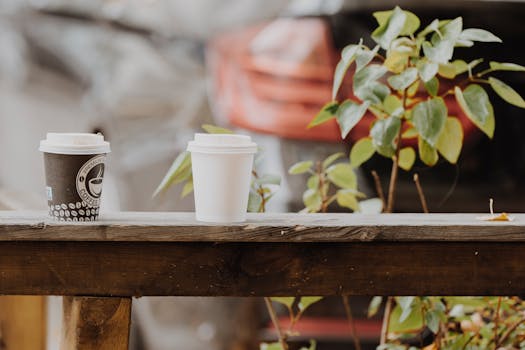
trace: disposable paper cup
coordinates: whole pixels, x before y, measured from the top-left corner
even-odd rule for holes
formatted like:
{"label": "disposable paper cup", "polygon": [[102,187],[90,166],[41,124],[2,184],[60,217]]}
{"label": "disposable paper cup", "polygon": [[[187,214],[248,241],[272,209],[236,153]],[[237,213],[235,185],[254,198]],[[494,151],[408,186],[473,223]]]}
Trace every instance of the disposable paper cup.
{"label": "disposable paper cup", "polygon": [[109,142],[105,141],[103,136],[99,134],[75,133],[48,133],[46,139],[41,141],[39,149],[44,153],[44,159],[46,179],[46,191],[48,203],[49,215],[53,218],[60,221],[93,221],[98,218],[100,201],[105,165],[106,154],[110,152]]}
{"label": "disposable paper cup", "polygon": [[245,221],[246,217],[251,175],[254,155],[257,151],[257,146],[249,136],[224,134],[195,134],[194,140],[189,142],[188,150],[191,154],[195,201],[196,219],[200,221],[221,223]]}

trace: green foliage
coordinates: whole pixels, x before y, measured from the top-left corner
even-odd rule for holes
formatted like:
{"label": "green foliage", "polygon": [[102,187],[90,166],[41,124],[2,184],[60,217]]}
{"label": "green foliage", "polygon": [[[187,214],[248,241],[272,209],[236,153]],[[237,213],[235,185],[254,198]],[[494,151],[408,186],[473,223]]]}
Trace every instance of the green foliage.
{"label": "green foliage", "polygon": [[[525,108],[525,100],[513,89],[502,81],[487,75],[495,71],[525,72],[525,66],[512,63],[490,62],[487,69],[474,72],[483,62],[482,57],[469,62],[454,58],[455,47],[471,47],[477,42],[501,43],[501,39],[489,31],[478,28],[464,28],[462,17],[443,20],[436,19],[421,29],[420,19],[413,13],[397,7],[391,10],[373,13],[378,25],[371,35],[377,46],[369,48],[362,41],[344,48],[334,75],[333,98],[313,120],[310,126],[320,124],[335,117],[340,127],[342,139],[346,137],[367,112],[377,118],[371,125],[369,136],[357,141],[352,149],[350,157],[352,166],[357,167],[367,161],[376,152],[385,157],[399,160],[398,165],[404,169],[411,169],[417,154],[423,163],[432,166],[438,162],[440,155],[449,163],[456,163],[462,150],[463,136],[462,124],[455,119],[450,119],[447,105],[450,95],[454,95],[458,104],[467,117],[483,132],[489,137],[493,137],[495,126],[494,112],[488,96],[481,84],[489,85],[504,101],[521,108]],[[337,101],[338,92],[351,66],[355,67],[352,84],[354,98]],[[418,151],[400,147],[400,130],[410,130],[410,135],[403,134],[403,138],[418,138]],[[452,80],[452,87],[440,92],[440,80]]]}
{"label": "green foliage", "polygon": [[[361,210],[358,199],[367,197],[357,190],[357,177],[354,169],[362,163],[365,157],[372,156],[366,154],[374,151],[369,140],[362,141],[360,145],[355,145],[350,156],[351,163],[343,159],[344,154],[340,152],[329,156],[321,162],[320,160],[314,165],[313,161],[305,161],[299,162],[291,166],[288,172],[291,174],[302,174],[309,173],[310,175],[307,180],[307,187],[302,197],[306,212],[326,212],[329,205],[335,202],[341,207],[357,212]],[[372,212],[380,212],[381,208],[377,209],[375,203],[370,203],[366,208]]]}
{"label": "green foliage", "polygon": [[493,108],[489,100],[488,95],[482,87],[476,84],[470,84],[463,92],[457,85],[454,90],[456,99],[460,107],[471,121],[491,139],[493,136],[495,125],[495,121]]}
{"label": "green foliage", "polygon": [[370,137],[366,137],[361,139],[353,145],[350,154],[350,164],[355,168],[360,166],[373,156],[375,152],[374,146]]}
{"label": "green foliage", "polygon": [[[493,348],[502,349],[511,349],[516,348],[516,343],[521,345],[525,336],[525,320],[524,316],[525,305],[522,299],[518,297],[395,297],[394,306],[389,321],[389,338],[387,343],[378,347],[377,349],[421,350],[422,348],[407,345],[411,343],[416,343],[423,331],[427,328],[434,334],[433,343],[427,349],[461,350],[465,349],[476,350]],[[369,307],[378,310],[382,301],[382,297],[374,297]],[[496,330],[495,324],[496,314],[498,319],[498,326]],[[522,345],[517,346],[522,349]],[[495,335],[497,331],[497,339]]]}

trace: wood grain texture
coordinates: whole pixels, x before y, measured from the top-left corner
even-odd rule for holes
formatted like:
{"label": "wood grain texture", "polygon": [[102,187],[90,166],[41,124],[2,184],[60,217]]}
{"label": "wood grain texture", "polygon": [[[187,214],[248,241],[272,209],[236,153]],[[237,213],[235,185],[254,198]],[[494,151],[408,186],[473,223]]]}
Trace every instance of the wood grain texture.
{"label": "wood grain texture", "polygon": [[129,343],[129,332],[131,309],[131,298],[104,298],[82,297],[64,297],[63,306],[64,314],[63,329],[63,333],[60,350],[127,350]]}
{"label": "wood grain texture", "polygon": [[45,323],[46,309],[45,298],[37,296],[2,296],[0,299],[0,349],[5,350],[45,350],[46,338],[46,321]]}
{"label": "wood grain texture", "polygon": [[247,242],[414,242],[426,241],[475,242],[525,242],[525,214],[516,214],[514,222],[487,222],[476,220],[477,214],[392,214],[370,215],[348,214],[249,214],[247,222],[239,224],[208,224],[196,222],[193,213],[157,213],[133,212],[113,213],[102,215],[99,221],[90,223],[62,223],[50,220],[44,212],[20,212],[0,211],[0,241],[93,241],[152,242],[216,242],[220,243]]}
{"label": "wood grain texture", "polygon": [[320,242],[271,243],[249,242],[239,243],[179,242],[0,242],[0,294],[86,295],[99,296],[256,296],[329,295],[525,295],[525,264],[523,260],[525,243],[467,242],[338,242],[334,243]]}

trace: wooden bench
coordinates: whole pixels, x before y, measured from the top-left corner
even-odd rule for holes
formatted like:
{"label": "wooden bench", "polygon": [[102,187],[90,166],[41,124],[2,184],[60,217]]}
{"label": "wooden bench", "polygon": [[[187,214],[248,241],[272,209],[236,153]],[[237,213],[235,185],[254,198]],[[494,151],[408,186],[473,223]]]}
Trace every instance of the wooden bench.
{"label": "wooden bench", "polygon": [[132,296],[280,296],[305,295],[525,295],[525,214],[516,215],[514,222],[481,222],[472,214],[384,214],[377,216],[341,214],[249,214],[247,222],[240,224],[214,225],[195,222],[193,213],[138,213],[130,212],[106,214],[98,222],[74,224],[50,221],[43,212],[0,211],[0,295],[64,295],[65,322],[62,349],[127,349]]}

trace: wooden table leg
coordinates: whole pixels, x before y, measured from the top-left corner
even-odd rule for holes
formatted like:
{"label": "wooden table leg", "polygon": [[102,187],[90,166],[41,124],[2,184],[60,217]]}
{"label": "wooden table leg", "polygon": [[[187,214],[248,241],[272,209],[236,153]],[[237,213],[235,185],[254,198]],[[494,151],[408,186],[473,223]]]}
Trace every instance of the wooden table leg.
{"label": "wooden table leg", "polygon": [[39,296],[0,296],[0,350],[44,350],[46,345],[46,298]]}
{"label": "wooden table leg", "polygon": [[63,324],[63,331],[61,345],[61,350],[128,350],[131,309],[131,298],[93,297],[64,297],[63,306],[64,317]]}

